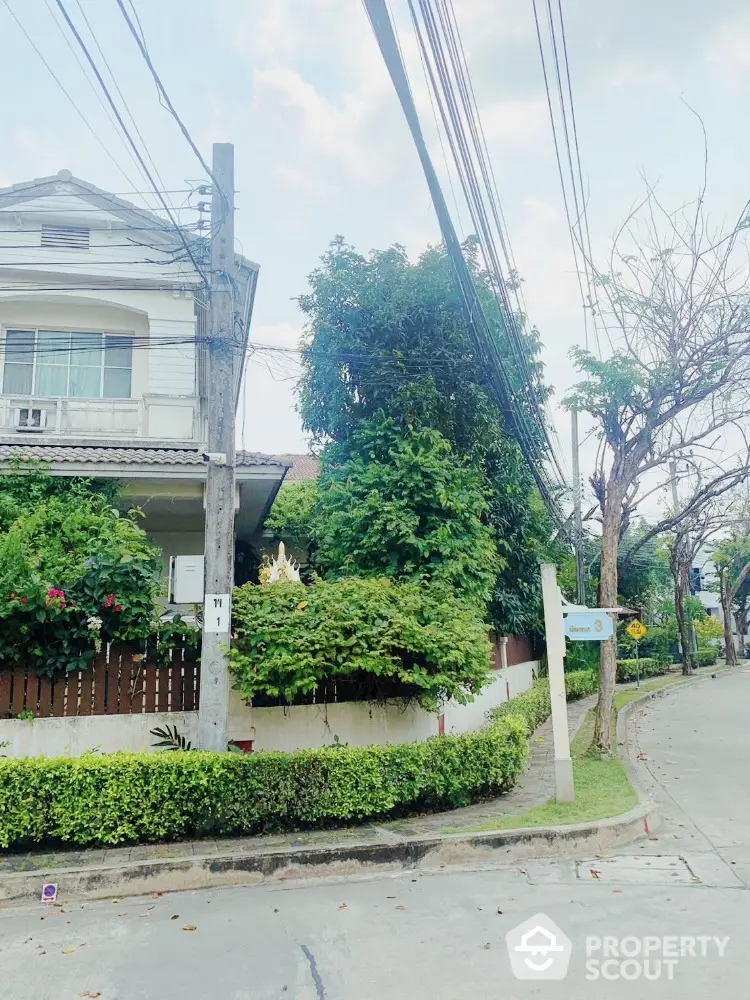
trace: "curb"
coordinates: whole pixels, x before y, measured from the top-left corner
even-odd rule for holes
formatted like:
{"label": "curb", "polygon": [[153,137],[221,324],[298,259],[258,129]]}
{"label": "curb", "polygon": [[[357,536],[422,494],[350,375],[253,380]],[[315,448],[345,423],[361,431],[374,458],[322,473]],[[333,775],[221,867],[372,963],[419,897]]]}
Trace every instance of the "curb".
{"label": "curb", "polygon": [[38,901],[43,883],[54,882],[59,886],[58,899],[91,899],[208,888],[231,885],[247,885],[304,878],[363,875],[434,869],[495,861],[500,850],[506,860],[555,855],[565,851],[595,854],[632,841],[652,829],[658,818],[651,803],[643,803],[619,817],[573,826],[522,829],[475,834],[449,834],[415,837],[384,844],[361,843],[323,848],[294,848],[193,857],[188,859],[159,859],[93,868],[42,869],[0,875],[0,904]]}
{"label": "curb", "polygon": [[657,828],[660,818],[656,804],[647,798],[628,752],[628,723],[635,710],[656,697],[662,697],[696,680],[688,678],[683,682],[645,693],[631,701],[618,713],[617,742],[624,747],[623,758],[631,780],[641,801],[631,810],[616,817],[575,825],[492,831],[474,834],[442,834],[417,836],[395,840],[391,834],[384,843],[357,842],[327,847],[296,847],[193,856],[189,858],[136,861],[94,867],[47,868],[0,874],[0,904],[38,901],[44,882],[58,883],[60,899],[92,899],[165,892],[335,876],[361,876],[497,862],[499,851],[507,861],[574,853],[597,854],[631,842]]}

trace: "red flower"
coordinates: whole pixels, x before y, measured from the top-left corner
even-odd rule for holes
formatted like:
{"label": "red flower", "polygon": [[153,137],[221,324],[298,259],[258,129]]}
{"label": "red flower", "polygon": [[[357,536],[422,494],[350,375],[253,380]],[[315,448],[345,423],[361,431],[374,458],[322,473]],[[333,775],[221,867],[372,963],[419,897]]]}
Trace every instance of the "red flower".
{"label": "red flower", "polygon": [[28,599],[24,597],[20,598],[20,603],[23,605],[27,605],[28,603]]}
{"label": "red flower", "polygon": [[119,613],[120,612],[122,611],[122,606],[118,604],[114,606],[114,611]]}
{"label": "red flower", "polygon": [[116,598],[113,593],[107,595],[105,600],[104,607],[107,608],[113,607],[116,603]]}

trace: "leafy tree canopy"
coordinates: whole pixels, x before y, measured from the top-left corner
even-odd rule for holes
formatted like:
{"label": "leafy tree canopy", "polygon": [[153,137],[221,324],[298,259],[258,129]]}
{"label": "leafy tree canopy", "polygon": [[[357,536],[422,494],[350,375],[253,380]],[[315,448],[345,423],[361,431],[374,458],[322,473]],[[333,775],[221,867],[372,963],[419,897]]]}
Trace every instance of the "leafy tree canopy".
{"label": "leafy tree canopy", "polygon": [[[311,292],[299,299],[309,321],[303,348],[304,373],[300,385],[300,410],[304,424],[318,440],[335,442],[333,465],[344,465],[344,443],[356,434],[361,422],[383,415],[402,429],[437,431],[451,445],[454,461],[471,463],[482,478],[483,519],[492,530],[497,551],[494,589],[491,593],[491,621],[502,632],[529,632],[539,627],[539,557],[550,555],[548,541],[554,530],[516,443],[505,434],[501,413],[487,390],[487,373],[475,363],[463,307],[444,249],[431,247],[413,264],[401,246],[363,256],[338,237],[323,257],[320,267],[310,276]],[[520,387],[520,377],[511,364],[512,351],[494,294],[478,265],[475,245],[470,242],[464,248],[512,378]],[[525,329],[522,342],[540,401],[546,399],[549,390],[543,385],[537,331]],[[363,453],[356,443],[351,456],[362,473]],[[398,523],[396,536],[403,538],[404,521]],[[389,536],[380,535],[381,550]]]}
{"label": "leafy tree canopy", "polygon": [[480,472],[455,457],[448,442],[436,430],[400,426],[392,417],[363,421],[348,441],[327,447],[314,514],[314,532],[317,540],[316,563],[328,577],[385,575],[397,579],[415,578],[448,584],[467,598],[485,605],[491,598],[498,568],[504,564],[494,544],[494,532],[485,522],[488,505]]}

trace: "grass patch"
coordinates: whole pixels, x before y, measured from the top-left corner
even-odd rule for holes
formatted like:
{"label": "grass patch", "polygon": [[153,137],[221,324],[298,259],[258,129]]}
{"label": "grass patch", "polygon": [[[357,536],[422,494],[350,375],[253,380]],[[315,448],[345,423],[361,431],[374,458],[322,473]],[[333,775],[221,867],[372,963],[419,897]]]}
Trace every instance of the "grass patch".
{"label": "grass patch", "polygon": [[644,693],[664,688],[683,680],[683,675],[679,674],[664,677],[643,683],[640,687],[618,692],[615,695],[614,705],[616,711],[619,711],[627,704]]}
{"label": "grass patch", "polygon": [[623,764],[620,760],[584,758],[573,762],[576,802],[568,804],[559,804],[551,799],[547,804],[533,808],[518,816],[505,818],[497,828],[504,829],[572,825],[619,815],[634,807],[639,799],[629,780]]}
{"label": "grass patch", "polygon": [[[463,833],[579,824],[620,815],[637,805],[638,797],[630,782],[624,764],[618,759],[603,759],[589,754],[595,723],[595,709],[590,709],[571,745],[576,801],[569,804],[558,804],[551,798],[546,804],[534,807],[521,814],[491,820],[472,826],[444,829],[443,833]],[[644,682],[639,689],[629,689],[615,693],[614,715],[627,704],[644,693],[664,688],[682,680],[682,675],[672,675]],[[613,733],[617,729],[613,721]]]}

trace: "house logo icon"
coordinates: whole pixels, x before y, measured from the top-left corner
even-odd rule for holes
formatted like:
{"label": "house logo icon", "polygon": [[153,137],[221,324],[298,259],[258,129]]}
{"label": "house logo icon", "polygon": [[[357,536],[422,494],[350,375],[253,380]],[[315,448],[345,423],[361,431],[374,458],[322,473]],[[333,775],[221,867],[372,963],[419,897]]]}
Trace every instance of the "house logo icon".
{"label": "house logo icon", "polygon": [[572,950],[572,942],[546,914],[537,914],[507,933],[506,943],[513,973],[518,980],[563,980],[567,973]]}

